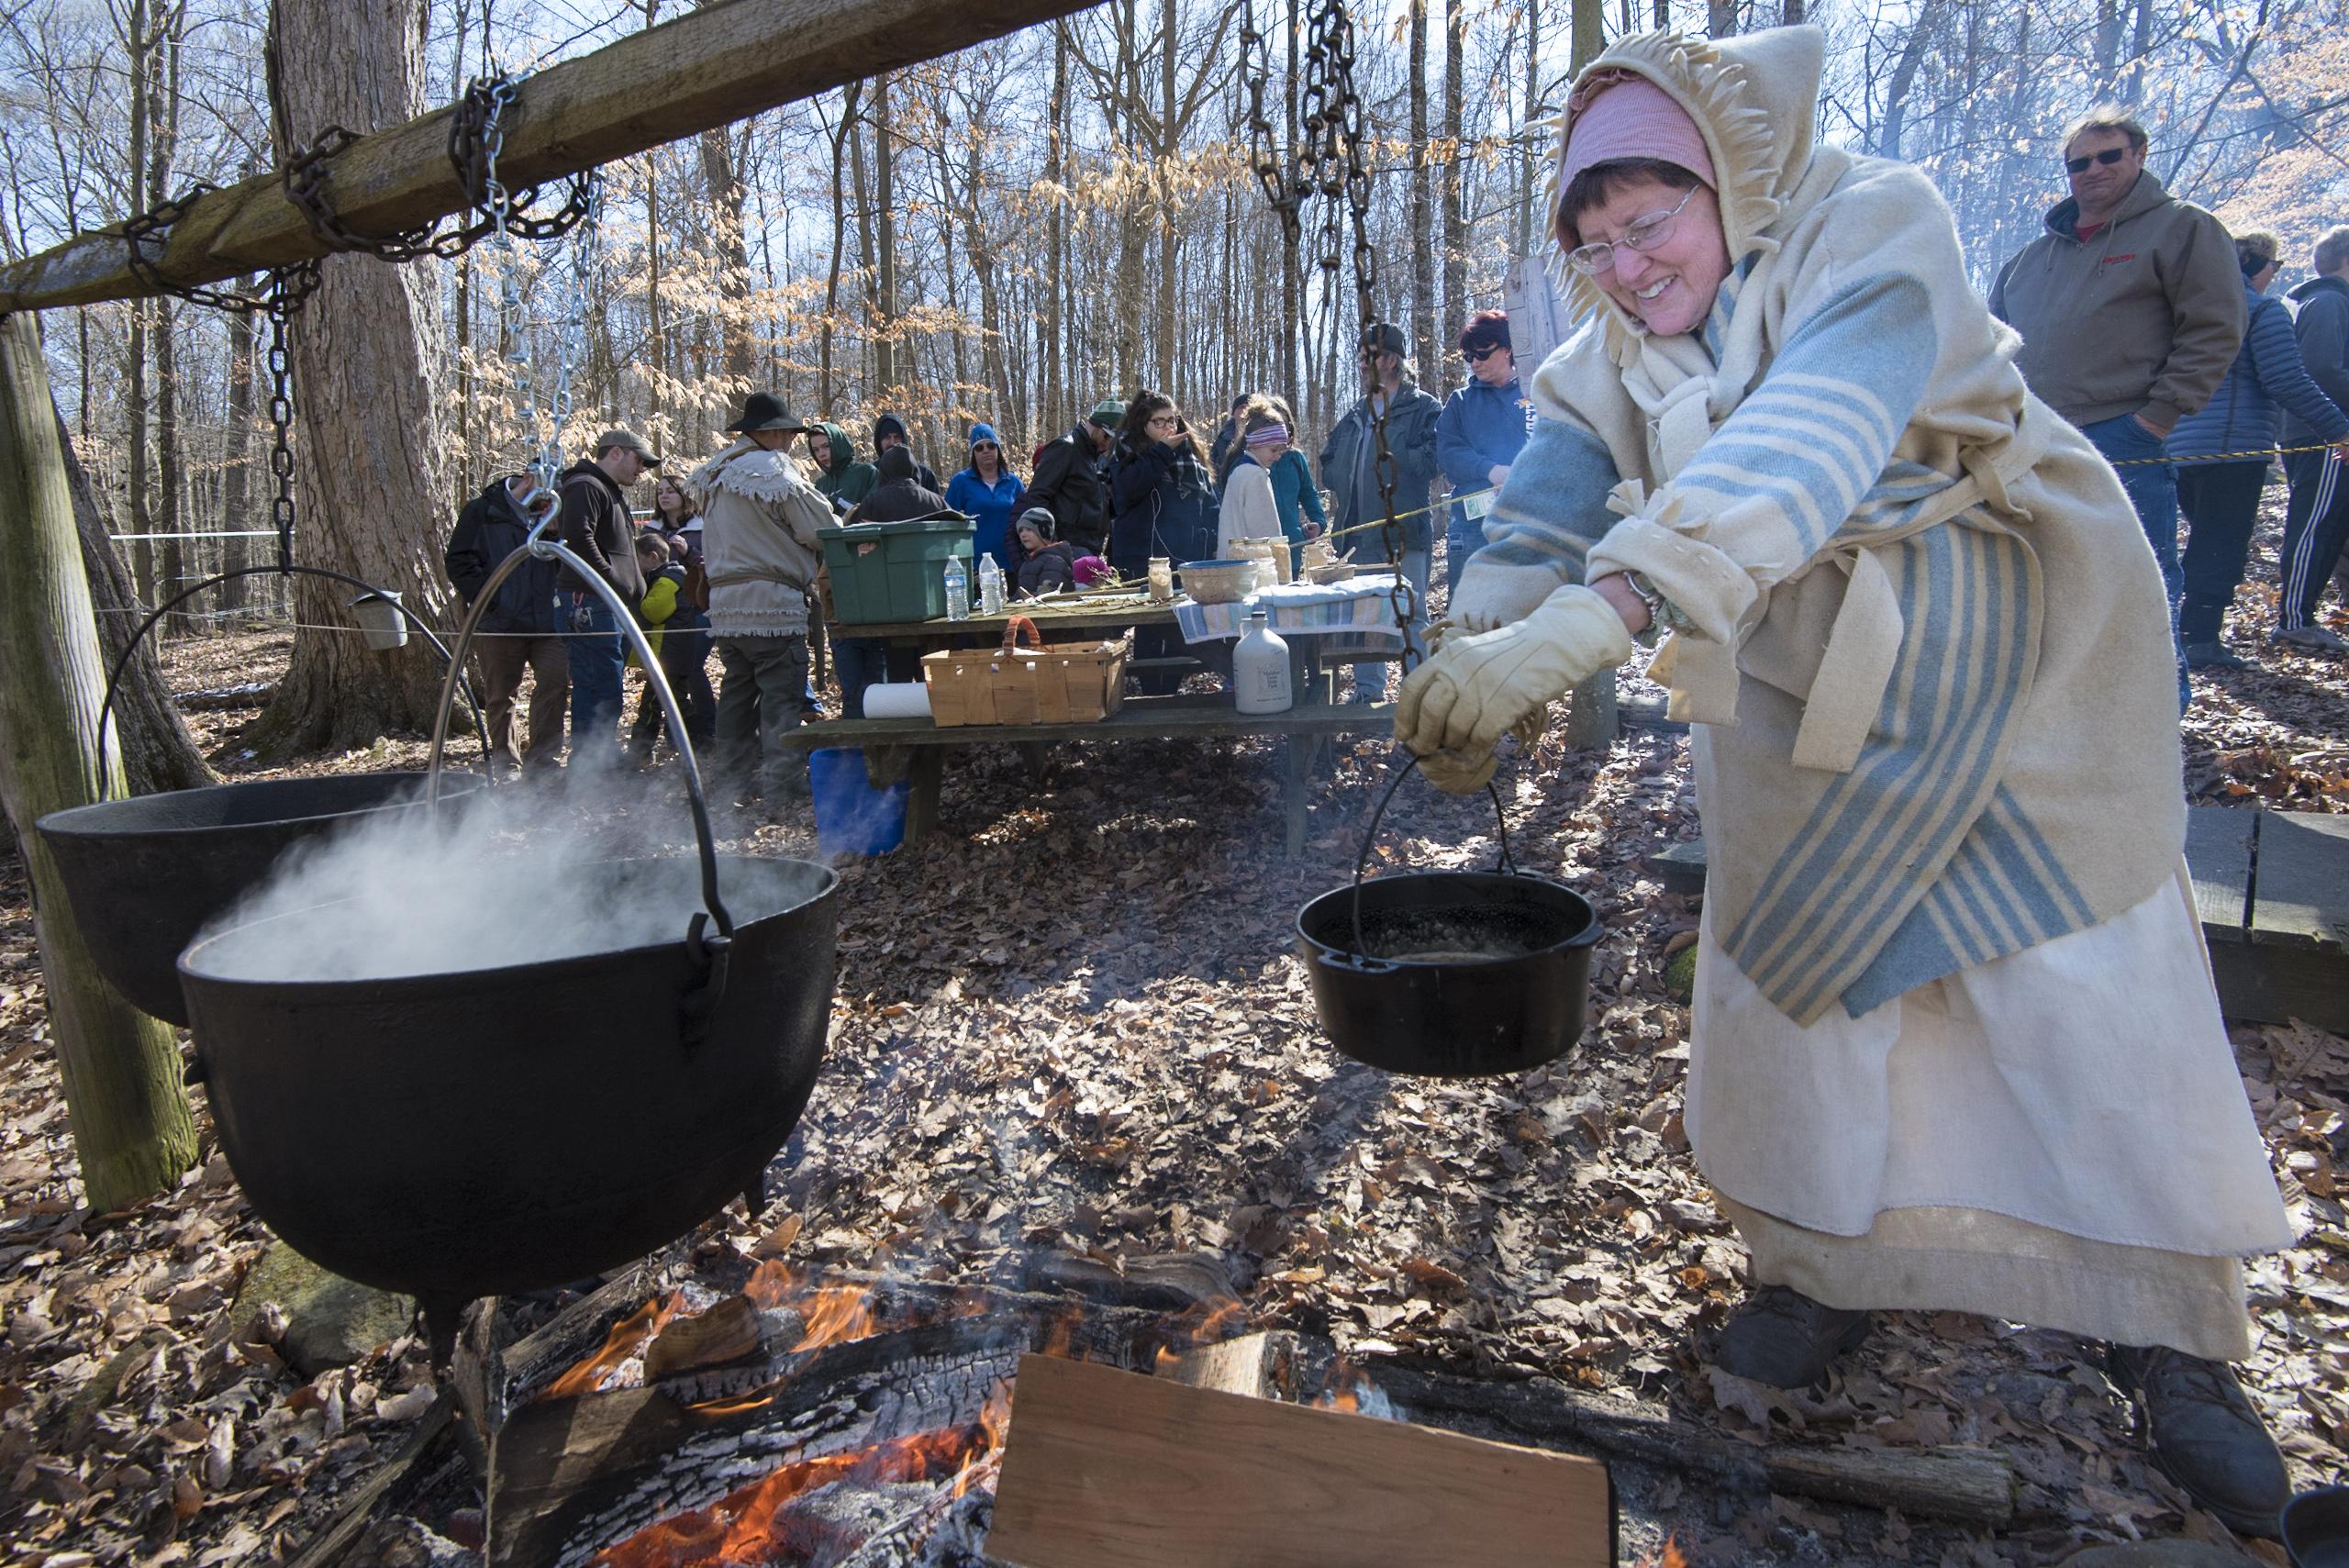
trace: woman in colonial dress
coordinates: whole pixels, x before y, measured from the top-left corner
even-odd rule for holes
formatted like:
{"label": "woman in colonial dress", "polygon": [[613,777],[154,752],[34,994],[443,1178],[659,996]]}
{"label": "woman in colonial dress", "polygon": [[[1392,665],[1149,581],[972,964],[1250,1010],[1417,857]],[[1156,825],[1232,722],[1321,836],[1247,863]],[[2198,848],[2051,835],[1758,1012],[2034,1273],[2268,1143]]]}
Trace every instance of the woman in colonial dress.
{"label": "woman in colonial dress", "polygon": [[1885,1309],[1962,1309],[2101,1340],[2113,1381],[2142,1401],[2156,1456],[2196,1499],[2237,1529],[2270,1534],[2288,1488],[2282,1461],[2229,1366],[2251,1348],[2240,1259],[2293,1240],[2220,1019],[2185,874],[2179,720],[2162,582],[2118,478],[2084,438],[2030,395],[2011,361],[2018,342],[1971,288],[1948,209],[1917,170],[1814,143],[1822,35],[1792,27],[1716,43],[1656,34],[1620,42],[1579,75],[1564,113],[1552,217],[1585,325],[1532,378],[1537,421],[1452,601],[1452,632],[1401,691],[1396,733],[1451,788],[1481,784],[1500,736],[1657,630],[1673,716],[1688,720],[1709,868],[1685,1117],[1697,1159],[1750,1251],[1753,1290],[1714,1352],[1726,1371],[1785,1387],[1815,1382]]}

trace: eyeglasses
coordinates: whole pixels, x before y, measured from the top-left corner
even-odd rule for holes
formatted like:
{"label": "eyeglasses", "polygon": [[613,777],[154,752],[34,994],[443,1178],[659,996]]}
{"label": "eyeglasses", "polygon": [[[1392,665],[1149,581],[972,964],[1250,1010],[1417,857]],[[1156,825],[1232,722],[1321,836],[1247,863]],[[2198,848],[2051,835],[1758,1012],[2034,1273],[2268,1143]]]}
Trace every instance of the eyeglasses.
{"label": "eyeglasses", "polygon": [[1154,428],[1162,426],[1174,427],[1180,424],[1180,418],[1178,415],[1168,413],[1152,417],[1146,421],[1147,427]]}
{"label": "eyeglasses", "polygon": [[2132,149],[2125,145],[2108,149],[2094,154],[2069,158],[2065,161],[2065,167],[2070,174],[2083,173],[2093,164],[2110,166],[2116,164]]}
{"label": "eyeglasses", "polygon": [[1508,345],[1495,344],[1481,350],[1466,349],[1462,350],[1464,359],[1472,364],[1480,363],[1505,350]]}
{"label": "eyeglasses", "polygon": [[1673,232],[1676,217],[1699,186],[1691,186],[1673,208],[1648,214],[1631,222],[1619,240],[1581,246],[1567,254],[1568,264],[1584,274],[1595,274],[1612,270],[1615,264],[1614,251],[1619,245],[1643,253],[1666,241]]}

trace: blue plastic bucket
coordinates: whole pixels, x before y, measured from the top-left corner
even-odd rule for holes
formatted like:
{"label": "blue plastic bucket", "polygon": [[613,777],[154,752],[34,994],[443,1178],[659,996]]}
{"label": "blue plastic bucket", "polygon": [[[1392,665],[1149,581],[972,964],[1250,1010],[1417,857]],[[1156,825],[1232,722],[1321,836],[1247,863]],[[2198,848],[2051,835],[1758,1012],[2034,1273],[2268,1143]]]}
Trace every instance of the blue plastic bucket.
{"label": "blue plastic bucket", "polygon": [[820,850],[828,853],[883,854],[900,847],[904,840],[909,784],[906,779],[879,789],[869,784],[862,749],[833,748],[814,750],[809,756],[810,788]]}

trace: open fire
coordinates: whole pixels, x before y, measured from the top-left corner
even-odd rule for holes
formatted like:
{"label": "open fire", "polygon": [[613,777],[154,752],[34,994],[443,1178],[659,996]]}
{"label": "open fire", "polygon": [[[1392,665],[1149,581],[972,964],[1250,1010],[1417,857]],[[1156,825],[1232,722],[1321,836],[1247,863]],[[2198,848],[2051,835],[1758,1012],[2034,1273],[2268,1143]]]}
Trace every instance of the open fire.
{"label": "open fire", "polygon": [[888,1282],[841,1281],[767,1261],[731,1298],[678,1290],[647,1303],[619,1321],[597,1349],[550,1383],[540,1403],[655,1399],[674,1417],[661,1456],[598,1481],[583,1514],[574,1511],[555,1561],[570,1568],[699,1568],[703,1565],[823,1564],[836,1568],[978,1562],[1012,1406],[1012,1371],[1022,1351],[1142,1366],[1175,1349],[1217,1339],[1245,1327],[1245,1309],[1228,1297],[1174,1318],[1052,1298]]}

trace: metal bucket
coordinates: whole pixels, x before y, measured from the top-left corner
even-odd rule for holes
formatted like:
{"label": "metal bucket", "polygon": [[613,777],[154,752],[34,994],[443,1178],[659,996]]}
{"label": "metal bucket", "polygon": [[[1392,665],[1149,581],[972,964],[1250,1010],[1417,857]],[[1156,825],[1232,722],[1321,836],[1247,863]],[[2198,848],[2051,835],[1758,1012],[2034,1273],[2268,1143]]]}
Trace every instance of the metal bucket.
{"label": "metal bucket", "polygon": [[1297,920],[1298,941],[1322,1027],[1340,1053],[1382,1070],[1442,1078],[1516,1073],[1558,1059],[1578,1040],[1585,1028],[1590,954],[1603,929],[1588,900],[1562,884],[1516,870],[1501,822],[1499,862],[1493,873],[1417,873],[1364,880],[1368,854],[1387,806],[1415,760],[1391,784],[1366,832],[1353,882],[1306,904]]}
{"label": "metal bucket", "polygon": [[[158,794],[72,808],[41,817],[35,826],[57,864],[74,918],[93,959],[108,982],[139,1009],[179,1026],[190,1022],[175,964],[182,951],[205,928],[261,882],[285,850],[373,813],[419,809],[426,774],[406,772],[255,781]],[[478,775],[447,775],[443,794],[468,793],[483,785]]]}
{"label": "metal bucket", "polygon": [[[323,981],[238,978],[283,969],[306,910],[211,933],[184,952],[179,969],[221,1145],[256,1213],[300,1252],[339,1274],[440,1305],[563,1284],[630,1261],[671,1240],[758,1183],[805,1106],[821,1057],[833,993],[837,875],[807,862],[721,857],[726,899],[743,915],[729,946],[685,939],[530,963],[394,978]],[[692,906],[703,867],[693,855],[592,867]]]}

